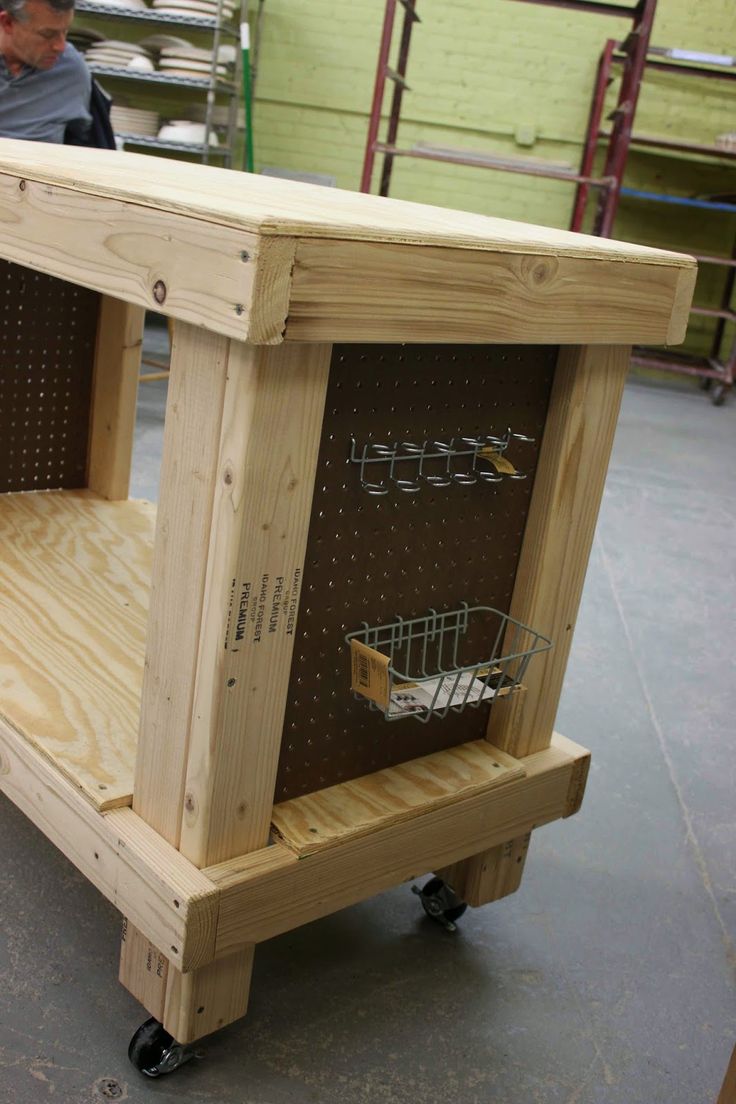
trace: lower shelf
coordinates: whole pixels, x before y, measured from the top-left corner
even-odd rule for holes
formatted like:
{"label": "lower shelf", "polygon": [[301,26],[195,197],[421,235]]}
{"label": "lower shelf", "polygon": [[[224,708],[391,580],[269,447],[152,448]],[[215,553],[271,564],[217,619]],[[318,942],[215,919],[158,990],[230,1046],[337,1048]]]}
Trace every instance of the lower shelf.
{"label": "lower shelf", "polygon": [[110,502],[87,490],[0,495],[0,685],[0,716],[38,750],[100,810],[131,804],[151,572],[155,507],[143,501]]}
{"label": "lower shelf", "polygon": [[[429,785],[435,771],[420,760],[413,765],[424,782],[425,796],[406,812],[404,768],[388,770],[379,787],[400,815],[387,818],[385,807],[366,819],[366,811],[348,800],[342,814],[347,830],[336,843],[302,856],[281,841],[200,871],[127,807],[100,813],[57,767],[0,719],[0,788],[141,933],[176,968],[185,973],[369,897],[424,872],[436,871],[525,835],[537,827],[577,812],[583,797],[590,753],[563,737],[553,734],[551,746],[523,759],[506,773],[503,784],[479,778],[475,742],[464,747],[455,782],[445,751],[443,786]],[[485,750],[487,771],[495,761],[506,764],[490,746]]]}
{"label": "lower shelf", "polygon": [[276,836],[300,857],[362,837],[490,790],[524,776],[522,763],[482,740],[470,742],[278,804],[273,809],[272,824]]}

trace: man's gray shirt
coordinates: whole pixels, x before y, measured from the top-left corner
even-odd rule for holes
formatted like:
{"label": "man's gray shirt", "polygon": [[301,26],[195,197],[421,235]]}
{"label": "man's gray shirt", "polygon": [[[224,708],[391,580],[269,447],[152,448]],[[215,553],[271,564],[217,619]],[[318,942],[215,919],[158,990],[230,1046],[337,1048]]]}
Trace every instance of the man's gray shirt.
{"label": "man's gray shirt", "polygon": [[35,69],[26,65],[16,77],[11,75],[3,58],[0,54],[0,137],[63,143],[66,127],[71,126],[74,131],[84,133],[89,127],[91,117],[89,112],[91,77],[85,61],[75,48],[69,42],[54,66],[47,70]]}

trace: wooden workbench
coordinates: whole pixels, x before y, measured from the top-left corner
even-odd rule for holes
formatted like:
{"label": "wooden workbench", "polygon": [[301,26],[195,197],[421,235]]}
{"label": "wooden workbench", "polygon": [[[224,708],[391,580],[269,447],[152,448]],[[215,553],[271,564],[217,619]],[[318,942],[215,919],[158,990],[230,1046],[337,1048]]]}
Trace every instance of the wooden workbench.
{"label": "wooden workbench", "polygon": [[[632,344],[679,343],[684,336],[696,267],[686,256],[456,212],[135,155],[0,142],[0,239],[3,348],[0,381],[0,787],[125,915],[120,979],[177,1040],[185,1044],[245,1014],[254,944],[427,871],[438,873],[473,906],[517,889],[532,828],[575,812],[582,801],[589,754],[552,731]],[[553,640],[507,697],[422,725],[409,718],[391,724],[351,694],[348,631],[467,602],[496,607]],[[374,442],[502,434],[509,426],[519,433],[515,461],[529,479],[366,495],[350,456],[351,438]],[[175,319],[159,507],[127,499],[144,308]]]}

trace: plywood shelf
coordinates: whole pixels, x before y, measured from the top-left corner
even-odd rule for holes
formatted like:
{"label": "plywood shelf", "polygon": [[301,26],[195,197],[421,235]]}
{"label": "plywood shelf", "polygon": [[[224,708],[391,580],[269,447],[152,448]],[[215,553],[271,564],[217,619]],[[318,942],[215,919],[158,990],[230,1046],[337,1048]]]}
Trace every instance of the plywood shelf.
{"label": "plywood shelf", "polygon": [[36,748],[100,810],[131,804],[151,572],[155,507],[143,501],[109,502],[87,490],[11,494],[0,497],[0,620],[4,628],[0,648],[0,679],[4,691],[0,716]]}
{"label": "plywood shelf", "polygon": [[524,767],[520,762],[482,739],[435,753],[297,798],[275,805],[273,811],[274,833],[300,858],[395,825],[504,785],[525,775]]}

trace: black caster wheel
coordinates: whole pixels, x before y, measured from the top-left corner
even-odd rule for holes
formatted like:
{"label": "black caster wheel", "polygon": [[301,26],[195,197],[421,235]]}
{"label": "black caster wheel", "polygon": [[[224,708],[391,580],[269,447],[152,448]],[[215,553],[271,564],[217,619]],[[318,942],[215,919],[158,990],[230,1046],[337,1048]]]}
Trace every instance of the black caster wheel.
{"label": "black caster wheel", "polygon": [[713,405],[718,406],[722,405],[726,397],[728,389],[723,383],[717,383],[712,388],[710,392],[711,401]]}
{"label": "black caster wheel", "polygon": [[194,1050],[176,1042],[159,1021],[151,1017],[139,1027],[132,1037],[128,1050],[128,1057],[135,1068],[148,1077],[155,1078],[172,1072],[194,1057]]}
{"label": "black caster wheel", "polygon": [[442,925],[448,931],[453,932],[457,930],[455,921],[463,915],[467,908],[467,904],[459,899],[450,887],[441,878],[434,877],[421,889],[413,885],[412,891],[418,895],[425,912],[428,917]]}

